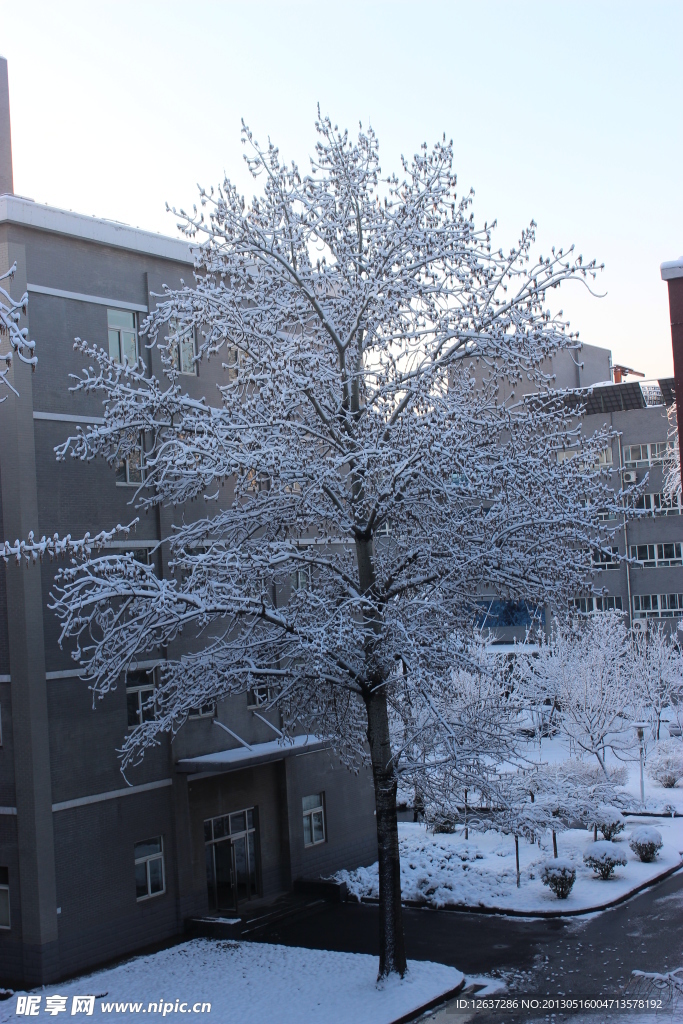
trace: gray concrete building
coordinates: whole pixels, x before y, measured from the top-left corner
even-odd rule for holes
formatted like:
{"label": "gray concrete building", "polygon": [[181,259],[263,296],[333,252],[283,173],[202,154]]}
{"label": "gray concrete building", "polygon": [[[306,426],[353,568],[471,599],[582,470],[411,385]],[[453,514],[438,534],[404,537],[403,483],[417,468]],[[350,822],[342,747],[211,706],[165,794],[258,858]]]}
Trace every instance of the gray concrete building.
{"label": "gray concrete building", "polygon": [[[183,933],[189,920],[209,913],[248,914],[291,887],[297,879],[313,879],[377,860],[372,777],[348,773],[325,742],[300,738],[291,746],[279,745],[277,715],[260,707],[257,693],[199,709],[174,738],[154,749],[123,779],[117,754],[127,730],[138,722],[144,698],[154,684],[154,661],[134,665],[118,688],[95,707],[68,650],[58,647],[58,624],[47,605],[55,567],[47,562],[30,567],[0,564],[0,987],[46,983]],[[0,538],[91,533],[134,518],[131,501],[140,467],[122,464],[116,473],[104,463],[55,462],[54,446],[84,424],[97,422],[103,411],[98,396],[69,393],[69,374],[78,372],[84,360],[72,349],[75,336],[127,353],[139,352],[153,371],[160,374],[159,353],[140,344],[139,327],[163,286],[190,279],[192,263],[186,243],[114,223],[47,207],[13,195],[6,63],[0,63],[0,273],[17,263],[12,295],[29,294],[27,326],[40,358],[36,374],[18,360],[11,371],[20,396],[0,403]],[[153,550],[172,528],[171,512],[163,508],[143,518],[132,539],[118,545],[156,563],[158,573],[168,573],[162,550]],[[222,371],[218,359],[183,377],[190,394],[213,396]]]}
{"label": "gray concrete building", "polygon": [[[635,503],[639,517],[605,519],[607,527],[617,530],[611,545],[615,554],[629,557],[611,559],[603,552],[594,554],[594,587],[606,592],[596,596],[587,589],[571,598],[570,606],[581,615],[613,608],[624,612],[636,631],[646,629],[649,620],[663,620],[677,623],[683,614],[683,524],[680,501],[668,501],[663,492],[664,463],[667,453],[669,425],[667,412],[674,402],[673,379],[645,381],[623,379],[623,368],[613,368],[611,350],[586,344],[577,355],[562,350],[543,368],[554,377],[557,390],[577,392],[586,407],[582,431],[588,435],[606,425],[618,433],[611,446],[603,452],[604,466],[609,470],[614,490],[645,482],[644,493]],[[492,594],[484,606],[483,623],[494,631],[501,642],[523,639],[526,628],[536,623],[548,629],[551,609],[528,609],[525,604],[500,601]],[[506,385],[501,385],[501,398]]]}

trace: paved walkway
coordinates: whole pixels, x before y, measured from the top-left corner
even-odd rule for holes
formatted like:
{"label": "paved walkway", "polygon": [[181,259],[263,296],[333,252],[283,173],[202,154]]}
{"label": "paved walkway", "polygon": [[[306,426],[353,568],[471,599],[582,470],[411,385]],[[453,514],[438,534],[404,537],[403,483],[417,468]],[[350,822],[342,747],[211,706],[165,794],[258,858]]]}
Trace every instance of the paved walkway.
{"label": "paved walkway", "polygon": [[[509,992],[521,995],[574,996],[578,998],[620,997],[634,969],[665,971],[683,964],[683,871],[679,873],[617,908],[590,917],[561,920],[533,920],[465,913],[406,909],[404,914],[407,954],[410,959],[429,959],[455,966],[469,975],[493,975],[505,979]],[[250,939],[378,955],[376,906],[352,904],[322,904],[297,920],[276,922],[250,935]],[[565,1020],[568,1016],[539,1014],[460,1014],[452,1005],[427,1018],[446,1024],[475,1020],[481,1024]],[[605,1021],[637,1021],[635,1014],[596,1012],[584,1017],[593,1024]],[[683,1021],[682,1005],[672,1019]],[[574,1024],[584,1019],[583,1015],[572,1015]]]}

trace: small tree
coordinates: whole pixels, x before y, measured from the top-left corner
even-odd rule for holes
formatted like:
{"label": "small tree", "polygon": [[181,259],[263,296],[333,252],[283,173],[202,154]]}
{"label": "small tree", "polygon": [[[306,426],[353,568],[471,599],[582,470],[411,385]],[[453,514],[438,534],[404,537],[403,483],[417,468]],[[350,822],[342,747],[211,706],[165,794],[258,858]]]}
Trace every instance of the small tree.
{"label": "small tree", "polygon": [[680,452],[677,419],[677,407],[674,402],[667,411],[668,423],[668,438],[667,455],[663,469],[663,487],[664,493],[671,502],[678,503],[681,498]]}
{"label": "small tree", "polygon": [[546,811],[546,827],[552,832],[554,857],[557,857],[557,833],[565,830],[572,821],[595,822],[599,820],[599,809],[606,804],[613,806],[624,803],[619,789],[627,780],[627,771],[621,767],[604,770],[599,765],[591,764],[577,758],[570,758],[563,762],[541,765],[528,776],[527,786],[535,795],[535,802]]}
{"label": "small tree", "polygon": [[[615,503],[607,480],[596,467],[610,434],[583,435],[576,419],[582,408],[553,393],[542,360],[578,342],[547,306],[551,292],[567,280],[589,281],[598,268],[558,251],[532,261],[533,224],[509,253],[493,250],[491,228],[474,224],[471,195],[457,196],[451,145],[444,141],[404,162],[400,176],[381,177],[376,135],[361,130],[355,143],[321,117],[310,174],[282,162],[274,145],[262,150],[244,128],[249,166],[264,191],[248,205],[228,180],[215,192],[200,192],[202,213],[180,214],[187,234],[197,240],[195,285],[168,292],[145,329],[162,351],[167,379],[159,381],[140,364],[120,367],[101,349],[78,343],[89,363],[74,388],[103,394],[106,423],[80,432],[58,449],[60,457],[121,459],[145,444],[146,477],[137,497],[142,508],[201,500],[202,514],[183,516],[169,542],[171,579],[125,555],[103,555],[63,570],[53,591],[53,606],[97,697],[113,688],[128,664],[162,648],[167,652],[156,694],[157,718],[132,730],[123,743],[124,766],[183,723],[193,707],[259,686],[271,686],[287,733],[300,726],[330,736],[349,765],[369,758],[375,785],[380,897],[380,975],[405,971],[396,804],[400,751],[391,748],[391,708],[402,721],[414,717],[438,757],[453,755],[470,725],[444,715],[452,668],[463,661],[462,637],[473,630],[478,593],[561,604],[590,570],[590,547],[607,536],[597,511]],[[216,406],[184,395],[171,355],[180,339],[198,332],[202,338],[200,358],[223,354],[227,374]],[[581,457],[557,460],[566,447]],[[430,752],[418,762],[434,770]],[[291,578],[311,582],[292,590]]]}
{"label": "small tree", "polygon": [[683,777],[683,744],[680,740],[670,739],[666,741],[661,741],[647,757],[647,768],[648,774],[665,788],[674,788]]}
{"label": "small tree", "polygon": [[562,734],[584,753],[595,757],[606,776],[605,752],[610,749],[621,757],[634,746],[634,735],[629,723],[632,712],[632,660],[629,634],[622,615],[614,612],[604,612],[578,619],[554,620],[551,639],[541,643],[538,657],[524,662],[524,671],[545,698],[559,709],[559,726]]}
{"label": "small tree", "polygon": [[659,740],[663,712],[674,704],[679,704],[683,694],[683,656],[675,635],[660,622],[640,635],[636,634],[634,638],[634,650],[633,677],[635,686],[634,699],[641,707],[637,717],[650,720],[652,736],[655,740]]}

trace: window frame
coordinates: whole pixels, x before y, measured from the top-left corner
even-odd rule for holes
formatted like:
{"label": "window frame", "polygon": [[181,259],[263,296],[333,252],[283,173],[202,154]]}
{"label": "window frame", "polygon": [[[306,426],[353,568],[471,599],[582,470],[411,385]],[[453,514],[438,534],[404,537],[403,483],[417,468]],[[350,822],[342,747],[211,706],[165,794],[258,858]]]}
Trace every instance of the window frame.
{"label": "window frame", "polygon": [[[305,849],[315,847],[327,842],[326,812],[325,795],[324,791],[308,795],[302,797],[302,817],[304,844]],[[322,838],[318,839],[314,839],[313,820],[313,815],[320,814],[322,826]],[[320,801],[319,805],[310,808],[304,809],[304,801],[313,797],[317,797]],[[306,820],[309,819],[309,826],[311,838],[310,842],[306,842]]]}
{"label": "window frame", "polygon": [[[632,618],[641,620],[652,618],[677,618],[683,616],[683,594],[634,594],[632,600]],[[645,599],[650,602],[650,608],[641,608],[641,602]],[[671,598],[676,598],[676,607],[672,607]],[[651,607],[654,599],[656,603],[656,608]]]}
{"label": "window frame", "polygon": [[215,717],[217,709],[216,700],[202,705],[197,708],[190,709],[187,716],[188,720],[195,720],[211,718]]}
{"label": "window frame", "polygon": [[309,565],[295,568],[292,573],[291,587],[292,591],[309,591],[312,589],[311,582],[311,567]]}
{"label": "window frame", "polygon": [[[194,328],[191,328],[191,333],[173,342],[168,338],[168,353],[171,364],[174,370],[181,375],[198,377],[198,365],[196,361],[196,333]],[[183,346],[191,345],[192,354],[191,369],[183,369]],[[169,323],[169,334],[172,332],[178,333],[178,323],[172,319]]]}
{"label": "window frame", "polygon": [[[140,452],[140,480],[130,480],[130,464],[131,456],[125,456],[119,459],[115,463],[115,471],[117,478],[115,482],[117,487],[133,487],[138,488],[145,484],[145,456],[143,438],[140,434],[139,443],[139,448],[135,450]],[[119,470],[119,466],[123,466],[125,471],[125,479],[118,479]]]}
{"label": "window frame", "polygon": [[[630,470],[646,468],[664,463],[672,447],[672,443],[666,439],[662,441],[635,443],[623,446],[623,469]],[[638,458],[631,458],[632,452],[635,448],[639,449]]]}
{"label": "window frame", "polygon": [[[147,713],[151,710],[154,712],[151,718],[145,718],[143,715],[143,702],[150,693],[154,694],[156,686],[155,672],[153,668],[150,672],[143,670],[136,670],[135,674],[144,675],[151,681],[147,682],[140,682],[129,685],[128,681],[130,673],[126,673],[125,683],[126,697],[126,705],[128,724],[127,729],[131,730],[149,721],[153,721],[156,716],[156,704],[152,709],[146,709]],[[135,694],[137,697],[137,708],[138,720],[134,725],[130,723],[129,717],[128,694]]]}
{"label": "window frame", "polygon": [[574,614],[583,615],[599,614],[608,611],[616,611],[623,612],[623,600],[621,595],[590,595],[586,596],[577,596],[569,599],[569,611]]}
{"label": "window frame", "polygon": [[[646,569],[683,566],[683,541],[656,541],[651,543],[629,545],[630,555],[631,560],[636,563],[635,567]],[[666,557],[664,551],[665,546],[673,545],[674,551],[673,557]],[[647,548],[647,558],[639,558],[638,548]]]}
{"label": "window frame", "polygon": [[[129,366],[136,366],[139,359],[139,343],[137,315],[135,311],[121,309],[116,307],[107,307],[107,318],[108,350],[110,357],[119,365],[124,365],[124,357]],[[135,353],[135,359],[132,364],[122,351],[122,333],[132,333],[134,337]],[[133,326],[131,331],[120,326],[111,326],[109,320],[109,313],[131,315]],[[111,340],[109,335],[114,332],[118,333],[119,359],[115,358],[111,351]]]}
{"label": "window frame", "polygon": [[610,545],[611,553],[609,557],[604,549],[596,547],[593,548],[591,554],[591,561],[592,569],[597,571],[608,570],[617,570],[620,568],[619,553],[619,547],[615,545]]}
{"label": "window frame", "polygon": [[[139,842],[134,844],[134,863],[136,870],[139,864],[145,864],[146,868],[147,894],[142,896],[137,896],[137,879],[135,880],[136,888],[136,902],[142,902],[165,894],[166,890],[164,839],[163,835],[159,835]],[[161,860],[162,889],[155,892],[151,893],[150,872],[149,865],[151,861],[157,861]],[[151,854],[141,857],[135,857],[135,849],[145,843],[155,842],[158,839],[160,847],[160,853]]]}

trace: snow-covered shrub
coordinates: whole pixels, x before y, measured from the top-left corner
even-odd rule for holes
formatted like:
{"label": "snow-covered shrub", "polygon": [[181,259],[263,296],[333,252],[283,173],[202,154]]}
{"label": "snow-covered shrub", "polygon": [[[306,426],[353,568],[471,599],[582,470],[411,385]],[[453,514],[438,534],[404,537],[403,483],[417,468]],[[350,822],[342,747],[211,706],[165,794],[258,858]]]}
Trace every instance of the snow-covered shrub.
{"label": "snow-covered shrub", "polygon": [[647,768],[648,774],[665,788],[673,788],[683,776],[683,744],[678,740],[661,741],[647,759]]}
{"label": "snow-covered shrub", "polygon": [[576,871],[573,865],[568,861],[556,859],[548,862],[542,866],[540,876],[542,883],[548,886],[559,899],[566,899],[571,891],[576,878]]}
{"label": "snow-covered shrub", "polygon": [[441,817],[431,823],[429,827],[434,834],[453,834],[456,830],[455,822],[444,817]]}
{"label": "snow-covered shrub", "polygon": [[625,829],[624,821],[620,811],[616,808],[603,806],[599,808],[595,821],[598,828],[602,833],[605,840],[610,841],[617,835]]}
{"label": "snow-covered shrub", "polygon": [[642,862],[648,863],[654,860],[663,844],[661,833],[653,827],[643,826],[634,831],[629,842],[629,846]]}
{"label": "snow-covered shrub", "polygon": [[599,841],[591,844],[584,854],[584,863],[605,881],[612,876],[615,866],[627,864],[626,857],[609,841]]}

